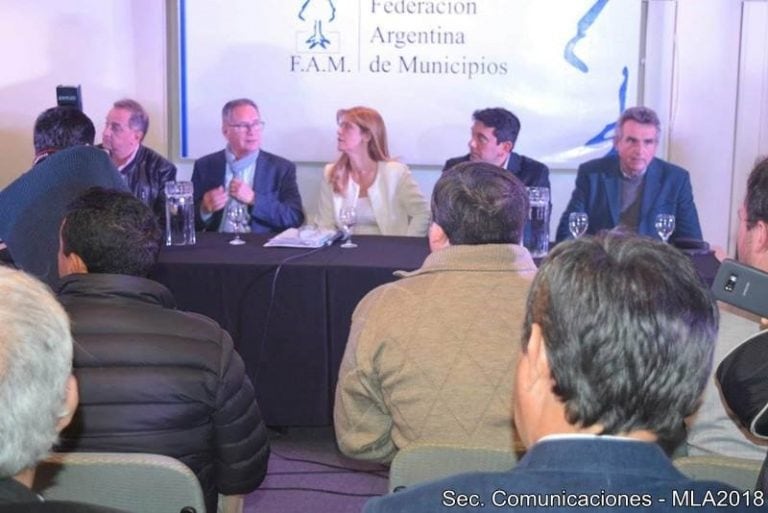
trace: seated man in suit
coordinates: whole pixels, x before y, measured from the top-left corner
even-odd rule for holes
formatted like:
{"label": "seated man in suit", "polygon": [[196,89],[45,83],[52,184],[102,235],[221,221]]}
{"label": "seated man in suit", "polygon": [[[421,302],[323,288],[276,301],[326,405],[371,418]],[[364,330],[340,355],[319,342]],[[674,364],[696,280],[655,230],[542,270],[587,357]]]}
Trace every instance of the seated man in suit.
{"label": "seated man in suit", "polygon": [[349,338],[339,373],[334,414],[336,434],[340,450],[350,457],[385,462],[391,460],[398,450],[412,444],[435,443],[514,450],[516,444],[511,397],[518,351],[508,341],[520,336],[527,290],[537,269],[528,251],[519,244],[528,208],[526,189],[514,175],[485,162],[462,163],[444,172],[435,185],[432,198],[433,222],[428,232],[431,252],[419,270],[398,274],[404,279],[381,286],[366,295],[354,312]]}
{"label": "seated man in suit", "polygon": [[267,434],[250,380],[227,332],[206,316],[176,310],[173,296],[163,285],[145,278],[156,263],[162,233],[151,210],[130,194],[94,188],[72,203],[61,225],[59,268],[62,280],[58,298],[72,318],[72,333],[77,342],[74,357],[75,374],[80,384],[80,406],[70,427],[61,434],[61,450],[87,451],[146,452],[173,456],[190,467],[201,483],[208,511],[216,511],[217,493],[231,497],[226,502],[235,502],[256,488],[265,477],[269,452]]}
{"label": "seated man in suit", "polygon": [[291,227],[298,227],[303,223],[304,217],[294,164],[283,158],[260,149],[263,125],[257,105],[251,99],[236,99],[226,103],[222,110],[222,132],[227,142],[226,149],[202,157],[194,163],[192,178],[195,197],[196,225],[199,230],[226,232],[234,231],[227,213],[237,202],[246,205],[250,219],[250,230],[255,233],[279,232]]}
{"label": "seated man in suit", "polygon": [[689,174],[686,170],[655,157],[660,131],[660,122],[655,112],[647,107],[632,107],[623,112],[617,122],[614,143],[616,154],[589,161],[579,166],[572,196],[560,220],[556,238],[558,242],[571,237],[569,230],[569,215],[574,212],[588,213],[589,223],[587,233],[593,234],[619,226],[645,236],[658,237],[654,219],[659,214],[671,214],[675,216],[675,228],[669,239],[703,239],[693,195]]}
{"label": "seated man in suit", "polygon": [[165,218],[165,183],[176,179],[176,168],[173,164],[156,152],[142,144],[149,127],[149,117],[143,107],[134,100],[125,98],[115,102],[107,116],[102,137],[103,148],[107,150],[113,163],[126,181],[133,194],[152,209],[163,223]]}
{"label": "seated man in suit", "polygon": [[[508,170],[527,187],[541,187],[550,188],[549,175],[549,170],[546,165],[531,158],[513,152],[521,127],[520,121],[515,114],[503,108],[487,108],[473,112],[473,124],[471,128],[471,137],[468,144],[470,153],[461,157],[451,158],[444,164],[443,172],[461,162],[474,161],[484,162],[498,166]],[[528,247],[531,234],[530,223],[526,223],[523,240]],[[546,228],[549,232],[549,219],[547,219]]]}
{"label": "seated man in suit", "polygon": [[94,140],[95,130],[92,121],[80,111],[72,107],[57,107],[46,110],[38,116],[34,126],[35,165],[0,192],[0,239],[4,240],[14,262],[18,267],[39,278],[55,289],[59,281],[57,269],[58,233],[66,205],[90,187],[99,186],[127,190],[125,183],[104,152],[91,146]]}
{"label": "seated man in suit", "polygon": [[71,373],[73,346],[68,316],[47,288],[40,282],[22,272],[0,267],[0,380],[0,494],[0,511],[34,512],[38,511],[94,513],[112,511],[106,508],[66,502],[45,502],[32,490],[37,464],[46,457],[57,438],[58,432],[69,424],[77,406],[78,398],[77,382]]}
{"label": "seated man in suit", "polygon": [[[528,451],[515,467],[508,472],[463,474],[419,486],[368,502],[365,512],[430,512],[454,509],[461,493],[474,497],[475,507],[461,507],[462,511],[495,511],[512,508],[523,512],[576,511],[721,511],[714,502],[702,502],[706,493],[733,489],[719,482],[692,481],[678,471],[661,447],[670,448],[684,438],[684,419],[695,411],[711,367],[714,342],[718,330],[716,305],[687,257],[667,244],[644,238],[609,233],[596,238],[586,237],[556,246],[541,265],[529,293],[514,392],[515,423]],[[742,501],[733,511],[759,511]],[[686,493],[694,497],[695,505],[683,498]],[[471,348],[471,335],[465,340]]]}

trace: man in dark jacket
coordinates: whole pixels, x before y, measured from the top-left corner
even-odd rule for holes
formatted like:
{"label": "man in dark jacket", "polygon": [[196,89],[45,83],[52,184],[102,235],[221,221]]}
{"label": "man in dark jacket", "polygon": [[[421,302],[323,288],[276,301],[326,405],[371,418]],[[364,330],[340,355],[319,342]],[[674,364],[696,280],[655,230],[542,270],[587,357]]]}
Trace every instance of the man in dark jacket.
{"label": "man in dark jacket", "polygon": [[59,227],[66,205],[88,188],[95,186],[114,188],[124,187],[122,180],[104,152],[91,147],[94,140],[95,129],[91,119],[75,107],[53,107],[42,112],[35,120],[33,134],[35,154],[33,166],[0,192],[0,238],[9,246],[3,260],[12,260],[16,266],[46,282],[50,287],[55,288],[58,282],[56,263]]}
{"label": "man in dark jacket", "polygon": [[142,144],[149,128],[149,117],[143,107],[134,100],[125,98],[115,102],[107,116],[102,137],[102,146],[109,154],[112,161],[125,180],[129,188],[137,198],[154,210],[159,220],[165,220],[165,182],[175,181],[177,169],[174,165],[158,153]]}
{"label": "man in dark jacket", "polygon": [[61,435],[62,450],[137,452],[151,452],[175,457],[189,466],[201,482],[208,511],[216,511],[217,493],[232,497],[253,491],[265,477],[269,452],[266,429],[240,356],[234,351],[231,337],[208,317],[176,310],[173,297],[163,285],[145,278],[157,260],[161,233],[152,212],[131,194],[92,188],[71,205],[62,223],[58,266],[62,281],[58,297],[71,317],[75,342],[74,368],[80,385],[81,403],[71,426]]}

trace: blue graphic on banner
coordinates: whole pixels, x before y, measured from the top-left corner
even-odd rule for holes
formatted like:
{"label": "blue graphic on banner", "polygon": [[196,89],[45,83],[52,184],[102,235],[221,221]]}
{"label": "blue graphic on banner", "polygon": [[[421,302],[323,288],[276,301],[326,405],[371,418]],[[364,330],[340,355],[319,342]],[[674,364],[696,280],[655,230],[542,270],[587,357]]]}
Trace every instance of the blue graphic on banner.
{"label": "blue graphic on banner", "polygon": [[[612,140],[613,136],[612,132],[615,130],[617,122],[613,121],[605,126],[597,135],[588,140],[585,144],[585,146],[591,146],[599,144],[606,141]],[[623,80],[619,88],[619,116],[626,108],[626,96],[629,72],[626,66],[622,68]],[[614,152],[613,147],[609,153],[609,154]]]}
{"label": "blue graphic on banner", "polygon": [[585,73],[589,70],[587,65],[574,53],[574,48],[580,39],[585,37],[587,31],[594,22],[609,0],[597,0],[593,6],[589,10],[579,21],[577,25],[577,33],[566,45],[564,52],[564,59],[576,68]]}
{"label": "blue graphic on banner", "polygon": [[313,24],[313,33],[305,42],[310,49],[320,46],[325,49],[331,42],[323,32],[323,19],[330,23],[335,19],[336,8],[333,0],[305,0],[297,17],[303,21],[311,21]]}

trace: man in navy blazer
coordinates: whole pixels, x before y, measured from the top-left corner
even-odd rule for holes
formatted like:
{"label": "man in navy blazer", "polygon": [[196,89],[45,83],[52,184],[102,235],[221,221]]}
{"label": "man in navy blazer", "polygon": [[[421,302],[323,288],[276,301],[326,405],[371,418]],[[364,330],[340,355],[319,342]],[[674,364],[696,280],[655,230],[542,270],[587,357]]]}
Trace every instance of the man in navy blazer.
{"label": "man in navy blazer", "polygon": [[558,242],[571,237],[568,225],[569,215],[574,212],[586,212],[590,221],[587,233],[592,234],[619,226],[646,236],[658,237],[654,221],[658,214],[673,214],[675,218],[675,229],[669,239],[703,239],[688,171],[655,157],[660,129],[660,122],[655,112],[647,107],[633,107],[623,112],[618,121],[614,142],[616,154],[586,162],[579,167],[572,196],[560,220],[556,238]]}
{"label": "man in navy blazer", "polygon": [[[541,187],[550,188],[549,175],[549,170],[546,165],[533,159],[513,152],[521,126],[519,119],[511,112],[503,108],[487,108],[473,112],[473,124],[471,128],[471,137],[468,144],[470,153],[461,157],[452,158],[445,162],[443,171],[447,170],[460,163],[470,161],[479,161],[493,164],[508,170],[527,187]],[[525,227],[523,240],[527,243],[530,237],[530,221]],[[545,226],[549,229],[549,218]]]}
{"label": "man in navy blazer", "polygon": [[225,214],[238,202],[247,206],[250,221],[250,228],[253,233],[273,233],[301,225],[304,219],[301,197],[297,186],[295,165],[288,160],[260,149],[263,125],[257,105],[252,100],[242,98],[227,102],[222,110],[222,132],[228,144],[224,150],[200,158],[194,164],[192,178],[195,198],[196,226],[199,230],[230,232],[235,230]]}
{"label": "man in navy blazer", "polygon": [[716,305],[687,257],[667,244],[626,234],[609,233],[596,237],[585,237],[556,246],[543,262],[530,289],[515,382],[514,422],[528,451],[511,471],[463,474],[420,485],[368,502],[365,513],[512,510],[523,512],[563,511],[720,511],[716,502],[706,501],[728,491],[739,496],[732,511],[758,511],[765,500],[752,493],[741,495],[725,484],[712,481],[693,481],[678,471],[661,447],[670,450],[685,437],[684,419],[695,412],[710,371],[718,324]]}
{"label": "man in navy blazer", "polygon": [[502,167],[510,171],[526,186],[550,187],[548,167],[542,163],[528,157],[517,154],[513,150],[521,127],[519,119],[511,112],[502,108],[489,108],[475,111],[473,115],[473,124],[471,130],[471,138],[468,144],[470,153],[461,157],[452,158],[445,162],[443,172],[459,163],[470,161],[482,161]]}

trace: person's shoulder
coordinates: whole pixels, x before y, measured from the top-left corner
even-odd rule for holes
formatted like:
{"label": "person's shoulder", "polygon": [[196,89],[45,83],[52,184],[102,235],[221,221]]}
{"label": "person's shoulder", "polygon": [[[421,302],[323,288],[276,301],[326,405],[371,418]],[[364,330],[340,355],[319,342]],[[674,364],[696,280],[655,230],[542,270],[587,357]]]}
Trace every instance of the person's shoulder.
{"label": "person's shoulder", "polygon": [[140,147],[141,157],[146,160],[153,162],[157,166],[176,166],[168,159],[155,150],[149,147],[142,144]]}
{"label": "person's shoulder", "polygon": [[225,153],[224,150],[219,150],[219,151],[204,155],[196,159],[194,163],[194,167],[202,166],[206,167],[213,165],[217,163],[226,163]]}
{"label": "person's shoulder", "polygon": [[655,167],[663,174],[670,177],[683,178],[689,178],[689,172],[682,167],[672,163],[656,157],[655,156],[650,165]]}
{"label": "person's shoulder", "polygon": [[388,160],[384,161],[380,161],[378,164],[378,168],[379,172],[385,171],[386,175],[395,176],[399,176],[410,173],[409,167],[404,163],[398,160]]}
{"label": "person's shoulder", "polygon": [[608,155],[606,156],[586,161],[578,166],[578,173],[588,175],[594,175],[605,174],[619,170],[619,162],[617,156],[613,155]]}
{"label": "person's shoulder", "polygon": [[523,155],[519,155],[520,162],[520,166],[521,170],[526,170],[538,173],[549,173],[549,169],[547,165],[539,161],[527,156]]}
{"label": "person's shoulder", "polygon": [[470,160],[470,156],[471,155],[467,154],[462,156],[451,158],[446,161],[443,168],[444,171],[449,169],[460,163],[467,162]]}
{"label": "person's shoulder", "polygon": [[271,167],[281,168],[295,168],[295,164],[287,158],[277,155],[273,153],[262,150],[260,150],[259,159],[267,163],[267,165]]}

